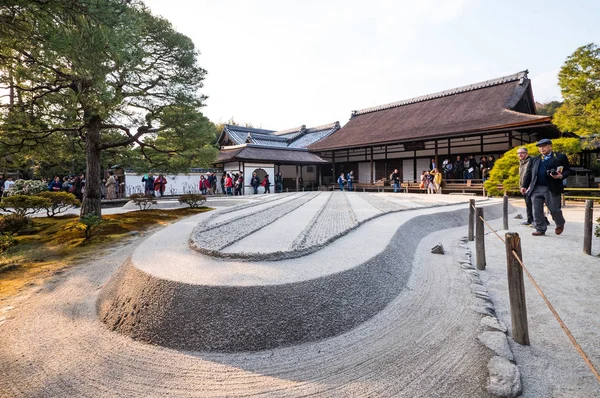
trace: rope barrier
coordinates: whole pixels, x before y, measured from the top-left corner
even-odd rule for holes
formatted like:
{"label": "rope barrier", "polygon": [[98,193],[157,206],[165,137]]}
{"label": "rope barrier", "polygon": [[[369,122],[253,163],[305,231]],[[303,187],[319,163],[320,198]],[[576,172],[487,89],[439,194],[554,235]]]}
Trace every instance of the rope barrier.
{"label": "rope barrier", "polygon": [[[527,269],[516,251],[512,249],[512,254],[520,265],[531,282],[548,307],[571,342],[576,350],[594,375],[600,384],[600,374],[568,328],[559,315],[547,297]],[[504,243],[505,241],[489,224],[483,217],[479,217],[490,230]],[[474,208],[475,210],[475,206],[470,206]]]}

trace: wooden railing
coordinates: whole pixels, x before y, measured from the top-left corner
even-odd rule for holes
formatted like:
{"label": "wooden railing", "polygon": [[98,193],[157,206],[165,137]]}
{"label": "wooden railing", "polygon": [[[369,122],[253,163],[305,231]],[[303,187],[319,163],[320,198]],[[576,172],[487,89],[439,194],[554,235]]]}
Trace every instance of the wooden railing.
{"label": "wooden railing", "polygon": [[[564,207],[566,200],[589,200],[600,201],[600,188],[564,188],[565,193],[562,194],[562,203]],[[581,195],[571,194],[568,192],[578,192],[591,193],[587,195]],[[590,194],[598,191],[599,195],[595,196]]]}

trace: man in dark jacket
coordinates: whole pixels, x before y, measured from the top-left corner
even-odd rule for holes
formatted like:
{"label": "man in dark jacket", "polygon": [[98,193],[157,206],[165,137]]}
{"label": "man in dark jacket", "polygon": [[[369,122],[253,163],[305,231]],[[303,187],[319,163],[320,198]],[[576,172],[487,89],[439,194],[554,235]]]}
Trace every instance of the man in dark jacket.
{"label": "man in dark jacket", "polygon": [[[517,149],[517,155],[519,159],[519,182],[520,186],[522,186],[529,162],[531,158],[528,153],[528,149],[526,147],[522,147]],[[527,220],[521,224],[525,225],[533,225],[533,212],[532,199],[530,195],[524,194],[525,204],[526,202],[526,208]]]}
{"label": "man in dark jacket", "polygon": [[570,173],[569,163],[566,155],[552,151],[552,142],[548,139],[542,139],[536,144],[541,154],[535,157],[530,160],[521,185],[521,192],[532,197],[534,225],[536,230],[532,235],[537,236],[545,235],[547,227],[544,215],[544,202],[548,208],[556,225],[555,231],[556,235],[560,235],[563,231],[565,222],[561,209],[561,193],[564,192],[563,179],[567,178]]}
{"label": "man in dark jacket", "polygon": [[260,178],[258,177],[256,173],[253,173],[250,184],[253,188],[254,192],[254,194],[257,194],[258,192],[258,187],[260,186],[261,182]]}

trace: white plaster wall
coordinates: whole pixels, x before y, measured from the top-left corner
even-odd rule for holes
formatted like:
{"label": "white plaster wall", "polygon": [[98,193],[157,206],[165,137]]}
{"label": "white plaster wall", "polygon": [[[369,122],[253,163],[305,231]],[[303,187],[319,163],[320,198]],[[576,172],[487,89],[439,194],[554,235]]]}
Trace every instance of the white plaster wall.
{"label": "white plaster wall", "polygon": [[[198,188],[201,174],[207,176],[207,173],[188,173],[190,174],[169,175],[165,175],[167,182],[165,192],[166,195],[175,194],[180,194],[188,192],[193,192],[198,193],[200,192]],[[127,196],[133,193],[144,193],[144,183],[141,181],[143,174],[125,172],[125,192]],[[221,173],[217,173],[217,177],[220,178]],[[159,176],[156,173],[154,177]]]}

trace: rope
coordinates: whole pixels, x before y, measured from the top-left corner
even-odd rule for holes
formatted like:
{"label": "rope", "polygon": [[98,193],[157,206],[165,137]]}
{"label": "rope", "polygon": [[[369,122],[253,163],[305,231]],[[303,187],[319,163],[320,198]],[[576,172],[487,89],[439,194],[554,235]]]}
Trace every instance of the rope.
{"label": "rope", "polygon": [[[527,269],[516,251],[512,249],[512,254],[520,265],[531,282],[548,307],[555,317],[561,327],[577,351],[596,378],[600,384],[600,374],[568,328],[559,315],[547,297]],[[489,224],[483,217],[479,217],[492,232],[505,244],[505,241]],[[470,206],[474,209],[475,209],[475,206]]]}

